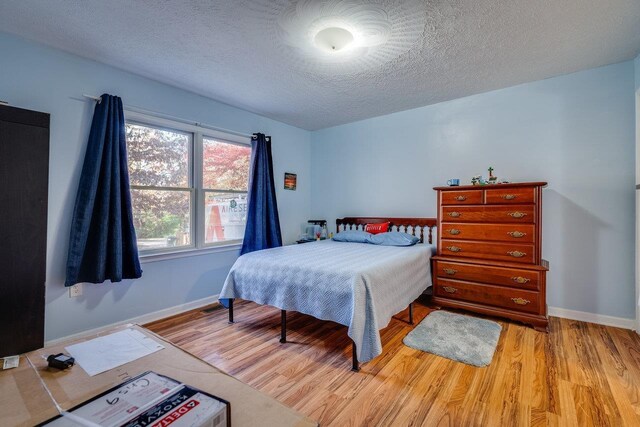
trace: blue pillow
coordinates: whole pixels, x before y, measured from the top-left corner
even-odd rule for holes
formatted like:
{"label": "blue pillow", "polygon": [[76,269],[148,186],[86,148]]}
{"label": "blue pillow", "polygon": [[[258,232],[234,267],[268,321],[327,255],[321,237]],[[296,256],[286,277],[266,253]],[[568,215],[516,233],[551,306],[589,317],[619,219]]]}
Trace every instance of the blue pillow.
{"label": "blue pillow", "polygon": [[334,241],[343,242],[366,243],[370,243],[370,241],[372,234],[364,231],[350,230],[345,230],[334,235],[333,239]]}
{"label": "blue pillow", "polygon": [[386,246],[412,246],[419,242],[419,238],[410,234],[401,232],[387,232],[376,234],[371,236],[369,243]]}

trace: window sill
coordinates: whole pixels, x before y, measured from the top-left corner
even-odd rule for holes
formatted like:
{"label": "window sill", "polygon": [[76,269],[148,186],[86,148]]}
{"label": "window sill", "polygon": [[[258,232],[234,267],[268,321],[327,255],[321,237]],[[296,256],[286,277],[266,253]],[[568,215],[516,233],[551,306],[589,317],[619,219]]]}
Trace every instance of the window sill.
{"label": "window sill", "polygon": [[142,255],[139,256],[140,262],[143,264],[154,262],[176,259],[190,257],[207,255],[215,253],[230,252],[240,251],[243,243],[230,244],[203,248],[187,249],[173,252]]}

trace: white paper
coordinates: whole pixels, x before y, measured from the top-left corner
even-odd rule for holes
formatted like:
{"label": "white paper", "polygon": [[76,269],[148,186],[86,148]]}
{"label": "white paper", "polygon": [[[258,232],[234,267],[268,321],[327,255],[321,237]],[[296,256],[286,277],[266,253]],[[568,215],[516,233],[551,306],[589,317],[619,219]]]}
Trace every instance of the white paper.
{"label": "white paper", "polygon": [[3,370],[19,367],[19,356],[8,356],[4,358],[3,365]]}
{"label": "white paper", "polygon": [[126,329],[125,330],[66,347],[66,351],[74,357],[76,362],[91,376],[104,372],[158,351],[165,347],[136,329]]}

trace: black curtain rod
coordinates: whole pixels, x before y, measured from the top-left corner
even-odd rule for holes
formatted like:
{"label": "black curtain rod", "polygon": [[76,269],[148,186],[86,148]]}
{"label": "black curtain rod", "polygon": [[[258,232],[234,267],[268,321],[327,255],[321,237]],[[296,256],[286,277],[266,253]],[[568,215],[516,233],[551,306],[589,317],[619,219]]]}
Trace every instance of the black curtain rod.
{"label": "black curtain rod", "polygon": [[[153,111],[138,107],[126,105],[125,103],[124,108],[125,112],[129,111],[130,112],[143,114],[162,119],[172,120],[181,123],[202,128],[231,134],[247,138],[251,138],[251,135],[236,131],[209,125],[199,122],[174,116],[160,112]],[[101,101],[101,97],[83,94],[83,97],[93,100],[100,104]],[[74,99],[81,100],[83,99],[71,98]]]}

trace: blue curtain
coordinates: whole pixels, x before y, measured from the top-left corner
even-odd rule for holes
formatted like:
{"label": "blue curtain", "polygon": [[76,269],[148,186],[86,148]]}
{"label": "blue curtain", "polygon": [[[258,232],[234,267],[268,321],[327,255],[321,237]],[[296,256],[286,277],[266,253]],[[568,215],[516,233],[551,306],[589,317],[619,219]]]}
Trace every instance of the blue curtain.
{"label": "blue curtain", "polygon": [[95,109],[89,137],[72,219],[69,248],[67,262],[65,287],[82,282],[101,283],[107,280],[113,282],[141,277],[142,273],[139,261],[131,204],[126,148],[125,124],[122,102],[119,97],[103,94]]}
{"label": "blue curtain", "polygon": [[271,138],[257,132],[252,139],[252,148],[247,220],[241,255],[250,252],[269,248],[282,246],[282,242],[275,188],[271,147]]}
{"label": "blue curtain", "polygon": [[[282,242],[275,188],[271,146],[271,138],[261,133],[253,134],[249,185],[247,221],[241,254],[269,248],[282,246]],[[220,303],[228,309],[232,300],[226,299],[219,299]]]}

